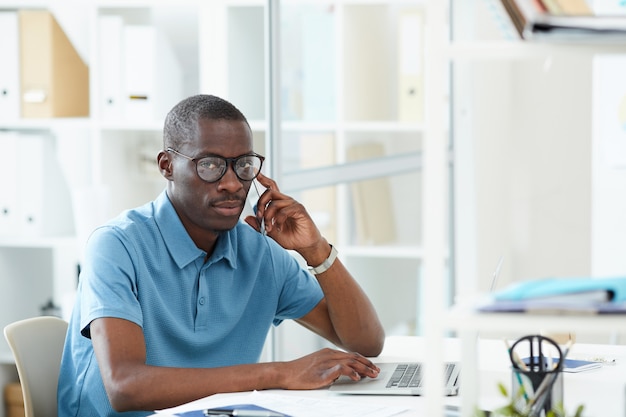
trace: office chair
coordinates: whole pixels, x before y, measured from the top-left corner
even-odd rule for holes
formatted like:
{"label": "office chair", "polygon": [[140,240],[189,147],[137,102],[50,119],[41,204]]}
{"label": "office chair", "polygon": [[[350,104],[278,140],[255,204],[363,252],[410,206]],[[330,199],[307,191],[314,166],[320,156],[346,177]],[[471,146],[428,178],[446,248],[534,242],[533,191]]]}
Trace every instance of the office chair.
{"label": "office chair", "polygon": [[4,334],[14,357],[23,393],[25,417],[57,417],[57,389],[61,358],[68,325],[65,320],[51,316],[42,316],[13,322],[4,328]]}

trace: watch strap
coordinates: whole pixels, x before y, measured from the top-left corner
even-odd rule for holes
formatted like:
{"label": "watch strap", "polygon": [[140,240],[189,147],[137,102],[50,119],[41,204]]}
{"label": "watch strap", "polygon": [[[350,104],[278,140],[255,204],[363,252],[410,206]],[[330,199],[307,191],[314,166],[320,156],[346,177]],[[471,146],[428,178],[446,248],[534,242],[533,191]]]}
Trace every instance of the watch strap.
{"label": "watch strap", "polygon": [[312,274],[317,275],[321,274],[326,271],[332,266],[335,261],[337,257],[338,253],[337,249],[330,243],[331,250],[330,254],[327,259],[323,261],[319,266],[313,267],[309,266],[308,269]]}

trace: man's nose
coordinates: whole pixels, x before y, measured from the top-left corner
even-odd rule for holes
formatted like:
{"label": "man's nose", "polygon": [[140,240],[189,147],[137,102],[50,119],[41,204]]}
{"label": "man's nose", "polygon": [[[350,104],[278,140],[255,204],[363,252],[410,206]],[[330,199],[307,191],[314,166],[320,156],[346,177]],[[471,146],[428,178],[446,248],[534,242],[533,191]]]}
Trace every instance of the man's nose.
{"label": "man's nose", "polygon": [[236,174],[234,168],[234,161],[227,161],[227,167],[226,171],[222,177],[219,181],[219,188],[222,189],[235,190],[239,190],[243,185],[241,181]]}

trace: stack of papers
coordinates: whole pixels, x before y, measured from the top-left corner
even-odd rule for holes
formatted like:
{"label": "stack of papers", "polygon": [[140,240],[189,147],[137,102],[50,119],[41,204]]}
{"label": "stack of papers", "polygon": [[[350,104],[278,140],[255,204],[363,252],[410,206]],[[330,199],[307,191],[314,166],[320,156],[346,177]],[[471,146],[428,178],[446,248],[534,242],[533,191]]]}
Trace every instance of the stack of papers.
{"label": "stack of papers", "polygon": [[496,292],[486,300],[479,304],[478,310],[484,312],[518,312],[535,311],[558,312],[581,312],[604,314],[626,314],[626,277],[597,278],[577,277],[568,277],[566,278],[549,278],[526,281],[514,284],[500,291]]}
{"label": "stack of papers", "polygon": [[623,42],[626,38],[626,7],[616,10],[611,10],[611,15],[602,9],[601,14],[597,13],[590,2],[566,0],[500,0],[521,38],[526,39],[541,39],[561,41],[599,41],[603,42],[612,41]]}

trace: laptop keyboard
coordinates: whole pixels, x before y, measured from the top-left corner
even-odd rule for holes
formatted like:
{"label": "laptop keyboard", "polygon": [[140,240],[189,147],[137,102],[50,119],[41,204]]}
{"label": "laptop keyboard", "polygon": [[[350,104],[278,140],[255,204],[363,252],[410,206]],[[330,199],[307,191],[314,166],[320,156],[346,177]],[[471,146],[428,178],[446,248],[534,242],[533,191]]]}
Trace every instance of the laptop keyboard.
{"label": "laptop keyboard", "polygon": [[387,384],[387,388],[400,387],[419,387],[421,384],[422,377],[421,379],[422,372],[420,364],[398,364]]}
{"label": "laptop keyboard", "polygon": [[[422,366],[417,363],[412,363],[408,364],[398,364],[387,384],[387,388],[395,388],[408,387],[410,388],[422,386]],[[444,380],[446,384],[449,381],[454,368],[453,364],[445,364],[445,371]]]}

